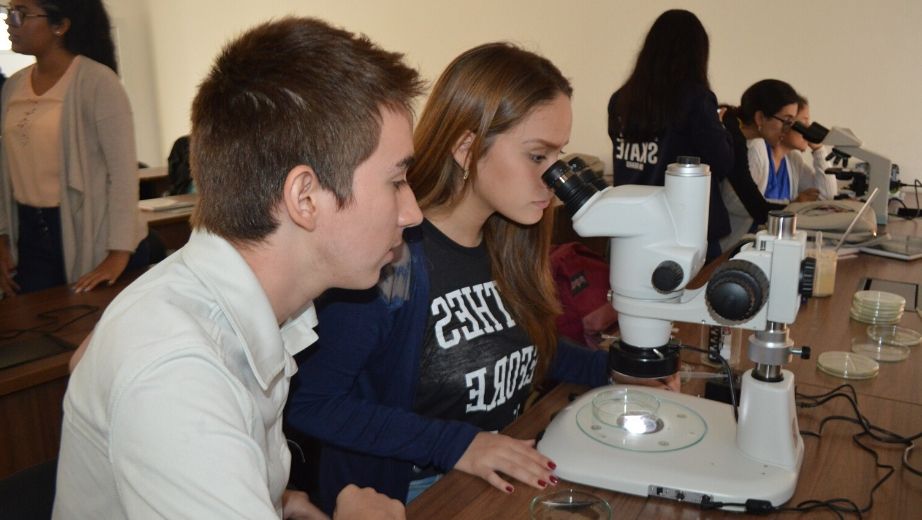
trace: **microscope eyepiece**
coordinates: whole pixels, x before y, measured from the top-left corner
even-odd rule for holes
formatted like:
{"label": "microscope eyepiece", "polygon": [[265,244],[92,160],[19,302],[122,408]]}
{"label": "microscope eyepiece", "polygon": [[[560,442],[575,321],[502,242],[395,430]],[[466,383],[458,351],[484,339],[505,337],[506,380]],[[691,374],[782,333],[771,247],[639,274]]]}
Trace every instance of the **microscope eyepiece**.
{"label": "microscope eyepiece", "polygon": [[589,167],[587,163],[583,159],[578,156],[573,156],[567,163],[571,170],[573,172],[577,175],[586,183],[591,185],[597,189],[597,191],[601,191],[608,187],[605,181]]}
{"label": "microscope eyepiece", "polygon": [[[542,174],[542,180],[564,204],[568,212],[572,215],[576,214],[579,210],[599,189],[576,173],[563,161],[558,160]],[[591,170],[586,169],[591,175],[596,176]]]}
{"label": "microscope eyepiece", "polygon": [[794,121],[791,129],[803,135],[804,138],[809,142],[815,144],[821,144],[829,132],[827,128],[815,122],[811,123],[809,127],[798,121]]}

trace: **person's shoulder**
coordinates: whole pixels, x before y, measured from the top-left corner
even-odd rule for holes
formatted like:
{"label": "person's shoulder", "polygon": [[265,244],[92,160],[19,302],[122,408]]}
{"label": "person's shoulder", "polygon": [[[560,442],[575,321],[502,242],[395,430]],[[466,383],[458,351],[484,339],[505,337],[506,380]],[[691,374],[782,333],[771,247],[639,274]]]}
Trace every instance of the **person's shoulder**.
{"label": "person's shoulder", "polygon": [[33,67],[31,65],[17,71],[4,81],[3,88],[4,97],[7,97],[17,86],[21,84],[24,79],[28,77]]}
{"label": "person's shoulder", "polygon": [[122,89],[121,79],[112,69],[105,65],[85,56],[81,55],[74,59],[78,60],[75,71],[75,82],[85,86],[90,85],[97,86],[101,88],[110,88]]}
{"label": "person's shoulder", "polygon": [[686,103],[698,105],[704,104],[716,106],[717,104],[717,99],[715,93],[706,85],[698,83],[687,83],[684,87]]}
{"label": "person's shoulder", "polygon": [[7,82],[13,82],[20,81],[31,73],[33,66],[27,66],[17,71],[7,78]]}
{"label": "person's shoulder", "polygon": [[766,145],[765,140],[760,137],[756,137],[758,138],[747,139],[747,147],[750,149],[764,149]]}

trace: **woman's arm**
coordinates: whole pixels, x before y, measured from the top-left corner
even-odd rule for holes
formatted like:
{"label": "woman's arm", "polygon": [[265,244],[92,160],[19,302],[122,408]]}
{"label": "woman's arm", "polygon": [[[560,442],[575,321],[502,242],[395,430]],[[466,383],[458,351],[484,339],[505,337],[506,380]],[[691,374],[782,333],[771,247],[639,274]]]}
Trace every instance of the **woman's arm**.
{"label": "woman's arm", "polygon": [[709,91],[703,91],[696,99],[689,113],[689,124],[694,126],[690,129],[694,149],[699,150],[702,162],[709,165],[712,174],[716,179],[718,183],[728,177],[733,166],[733,139],[722,123],[718,115],[718,105],[715,95]]}
{"label": "woman's arm", "polygon": [[[413,317],[409,308],[388,311],[381,298],[361,301],[340,301],[325,304],[319,313],[318,340],[300,364],[297,389],[289,398],[287,419],[292,426],[327,443],[365,453],[408,461],[422,467],[432,464],[446,471],[454,466],[479,430],[466,423],[425,418],[410,411],[417,374],[413,354],[418,355],[418,346],[405,343],[406,336],[393,330],[407,330]],[[354,296],[356,292],[338,292]]]}
{"label": "woman's arm", "polygon": [[557,351],[549,371],[548,377],[553,380],[585,385],[593,387],[601,386],[609,383],[610,374],[608,368],[608,352],[603,350],[591,349],[575,343],[563,337],[558,338]]}
{"label": "woman's arm", "polygon": [[443,471],[455,468],[480,477],[498,489],[511,493],[512,487],[500,474],[509,475],[534,487],[542,488],[552,481],[553,463],[534,449],[535,440],[519,440],[500,434],[484,432],[469,423],[426,418],[410,411],[415,394],[420,338],[411,338],[407,331],[422,325],[412,320],[422,318],[425,324],[426,308],[422,302],[421,313],[413,314],[412,301],[400,309],[389,311],[379,297],[370,302],[338,302],[326,305],[320,312],[318,334],[321,338],[299,367],[299,386],[289,400],[287,421],[296,428],[327,443],[359,452],[411,462],[421,467],[432,465]]}
{"label": "woman's arm", "polygon": [[0,298],[13,296],[18,292],[19,287],[15,282],[13,278],[15,276],[16,264],[13,259],[12,254],[9,235],[0,234]]}
{"label": "woman's arm", "polygon": [[824,172],[830,167],[826,159],[827,151],[822,145],[812,145],[811,142],[812,172],[817,187],[820,193],[821,200],[833,200],[838,193],[838,186],[835,175],[828,175]]}
{"label": "woman's arm", "polygon": [[633,378],[614,373],[609,370],[609,353],[603,350],[591,349],[571,342],[563,337],[559,339],[557,352],[549,377],[554,380],[563,381],[595,387],[606,385],[611,382],[659,387],[675,391],[680,391],[680,380],[677,373],[664,378],[644,379]]}
{"label": "woman's arm", "polygon": [[109,254],[91,272],[82,274],[74,286],[77,292],[89,290],[101,283],[113,284],[127,266],[130,255],[141,238],[137,236],[138,186],[136,149],[131,108],[127,95],[115,74],[107,70],[100,75],[94,94],[92,111],[107,178],[106,209],[105,223],[108,235],[107,247]]}

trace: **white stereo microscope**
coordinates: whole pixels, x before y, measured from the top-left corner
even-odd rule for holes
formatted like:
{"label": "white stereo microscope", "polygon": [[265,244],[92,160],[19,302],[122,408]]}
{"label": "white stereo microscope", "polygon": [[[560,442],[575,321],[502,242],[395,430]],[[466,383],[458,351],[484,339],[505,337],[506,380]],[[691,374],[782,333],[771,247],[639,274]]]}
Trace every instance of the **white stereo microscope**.
{"label": "white stereo microscope", "polygon": [[615,187],[596,184],[558,160],[542,177],[571,212],[574,230],[583,237],[610,237],[612,304],[619,314],[621,340],[610,348],[610,366],[619,373],[642,378],[664,377],[678,371],[680,347],[669,342],[673,321],[754,329],[746,352],[756,366],[742,375],[738,422],[731,405],[645,386],[615,385],[591,390],[560,411],[546,430],[537,448],[557,463],[557,475],[567,480],[636,495],[661,497],[696,503],[743,503],[752,498],[780,506],[793,495],[804,451],[795,411],[793,373],[781,368],[796,355],[808,356],[788,338],[788,325],[794,322],[802,296],[812,294],[813,260],[804,258],[806,233],[797,231],[794,214],[781,211],[770,214],[768,228],[715,271],[706,286],[693,290],[684,289],[704,264],[710,185],[710,169],[692,157],[681,157],[667,168],[665,187],[626,185]]}

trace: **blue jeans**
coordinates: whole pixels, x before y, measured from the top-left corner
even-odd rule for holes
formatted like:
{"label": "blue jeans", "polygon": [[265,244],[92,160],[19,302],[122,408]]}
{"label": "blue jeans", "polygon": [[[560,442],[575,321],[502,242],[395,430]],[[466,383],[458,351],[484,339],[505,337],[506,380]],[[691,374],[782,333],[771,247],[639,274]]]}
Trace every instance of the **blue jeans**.
{"label": "blue jeans", "polygon": [[443,476],[441,474],[431,476],[411,481],[409,487],[406,500],[406,504],[408,504],[429,488]]}
{"label": "blue jeans", "polygon": [[[56,207],[50,208],[37,208],[17,203],[19,222],[17,273],[13,279],[20,287],[20,293],[23,294],[67,284],[62,239],[60,209]],[[126,268],[126,272],[146,267],[149,263],[151,249],[147,237],[138,244],[136,251],[132,255]]]}

